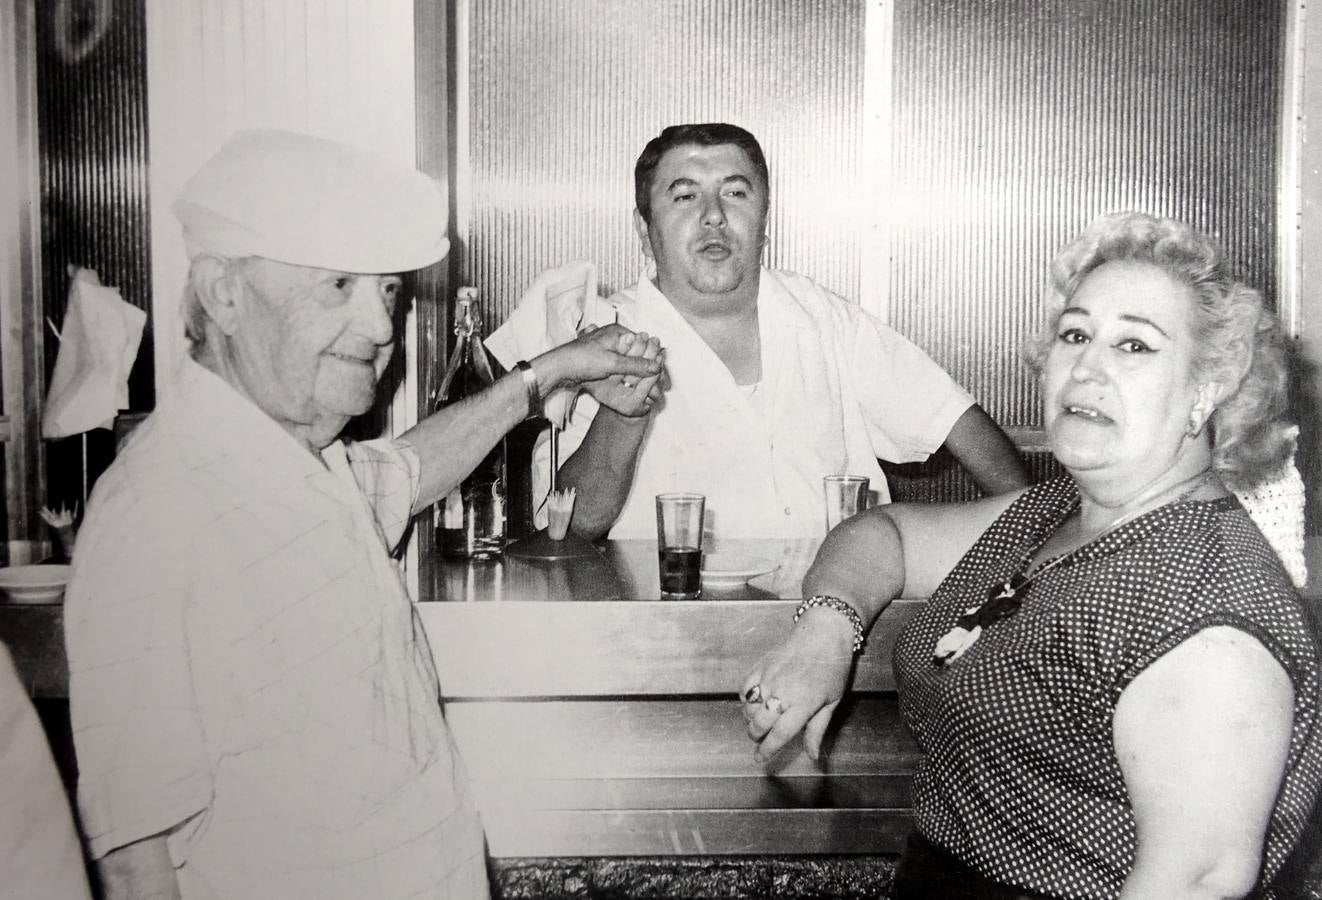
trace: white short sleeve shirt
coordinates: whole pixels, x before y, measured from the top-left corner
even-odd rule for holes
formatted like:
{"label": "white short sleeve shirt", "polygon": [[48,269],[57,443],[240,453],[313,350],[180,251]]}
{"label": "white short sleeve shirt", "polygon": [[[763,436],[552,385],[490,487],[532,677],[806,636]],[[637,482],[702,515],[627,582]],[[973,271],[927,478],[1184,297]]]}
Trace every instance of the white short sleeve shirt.
{"label": "white short sleeve shirt", "polygon": [[459,759],[441,715],[437,681],[425,635],[385,548],[400,536],[418,485],[417,459],[409,447],[388,441],[327,447],[320,462],[211,372],[189,362],[177,390],[139,429],[96,487],[80,537],[65,612],[73,725],[80,770],[79,803],[93,856],[165,832],[184,898],[487,897],[483,837]]}
{"label": "white short sleeve shirt", "polygon": [[[655,537],[654,495],[666,491],[694,491],[706,494],[707,526],[716,537],[791,539],[824,535],[825,519],[822,477],[831,474],[868,475],[875,498],[886,503],[890,496],[877,458],[898,462],[922,461],[944,442],[953,424],[974,401],[921,349],[863,310],[798,274],[762,269],[758,303],[763,378],[753,396],[734,382],[729,370],[648,279],[595,306],[597,325],[611,321],[618,309],[620,324],[661,338],[671,384],[662,409],[654,414],[637,461],[634,483],[622,513],[609,534],[614,538]],[[580,445],[598,406],[584,393],[560,441],[561,463]],[[533,477],[535,497],[545,496],[549,452],[543,444],[535,456]]]}

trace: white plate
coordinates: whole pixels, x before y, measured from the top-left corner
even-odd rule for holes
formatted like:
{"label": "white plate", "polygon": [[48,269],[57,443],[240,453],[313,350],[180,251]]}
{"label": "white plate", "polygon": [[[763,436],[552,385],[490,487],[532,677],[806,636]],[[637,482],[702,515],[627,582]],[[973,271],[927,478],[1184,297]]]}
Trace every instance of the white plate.
{"label": "white plate", "polygon": [[774,571],[775,565],[767,560],[727,553],[712,553],[704,555],[701,574],[704,585],[718,586],[723,585],[740,585],[755,577]]}
{"label": "white plate", "polygon": [[70,566],[61,564],[47,565],[23,565],[0,568],[0,595],[8,602],[16,604],[53,604],[61,601],[69,576]]}

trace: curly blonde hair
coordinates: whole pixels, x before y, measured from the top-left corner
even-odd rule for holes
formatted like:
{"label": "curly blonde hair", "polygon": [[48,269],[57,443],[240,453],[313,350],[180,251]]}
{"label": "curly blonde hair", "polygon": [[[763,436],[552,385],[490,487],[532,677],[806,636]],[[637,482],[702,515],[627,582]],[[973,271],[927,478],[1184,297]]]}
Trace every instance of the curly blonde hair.
{"label": "curly blonde hair", "polygon": [[1209,238],[1184,222],[1139,212],[1124,212],[1102,216],[1058,253],[1051,266],[1051,288],[1045,300],[1045,325],[1025,343],[1024,360],[1039,375],[1055,338],[1060,314],[1088,274],[1107,262],[1126,260],[1153,264],[1179,282],[1189,286],[1196,301],[1192,318],[1196,346],[1193,377],[1200,382],[1218,382],[1230,388],[1209,419],[1214,468],[1229,486],[1247,489],[1280,472],[1294,450],[1294,429],[1284,418],[1288,402],[1285,336],[1276,315],[1265,307],[1260,293],[1230,276],[1222,250]]}

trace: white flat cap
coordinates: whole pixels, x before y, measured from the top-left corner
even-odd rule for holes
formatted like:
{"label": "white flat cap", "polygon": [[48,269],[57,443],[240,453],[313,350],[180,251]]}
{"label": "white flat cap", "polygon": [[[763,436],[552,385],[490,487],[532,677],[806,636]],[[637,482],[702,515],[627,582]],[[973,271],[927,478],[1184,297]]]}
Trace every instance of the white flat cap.
{"label": "white flat cap", "polygon": [[190,257],[207,251],[225,257],[257,256],[288,263],[355,273],[389,273],[411,271],[439,261],[448,253],[446,188],[420,171],[354,147],[310,135],[278,130],[239,131],[188,180],[171,208],[183,227]]}

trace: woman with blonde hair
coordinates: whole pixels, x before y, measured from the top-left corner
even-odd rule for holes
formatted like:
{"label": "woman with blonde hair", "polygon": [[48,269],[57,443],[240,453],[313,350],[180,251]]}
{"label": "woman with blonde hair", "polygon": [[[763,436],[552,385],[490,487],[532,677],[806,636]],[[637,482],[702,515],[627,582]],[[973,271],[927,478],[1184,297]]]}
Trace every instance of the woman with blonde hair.
{"label": "woman with blonde hair", "polygon": [[844,690],[863,628],[896,596],[932,598],[901,633],[892,657],[905,721],[926,754],[914,781],[915,832],[897,871],[896,900],[956,898],[1223,898],[1266,890],[1303,830],[1322,783],[1319,645],[1310,617],[1276,554],[1232,494],[1277,474],[1293,452],[1293,428],[1284,421],[1286,377],[1281,329],[1257,292],[1231,278],[1216,246],[1186,224],[1139,213],[1104,216],[1061,252],[1053,265],[1046,328],[1029,346],[1029,362],[1040,375],[1046,435],[1067,476],[1016,493],[967,504],[880,506],[843,523],[827,537],[803,583],[804,604],[787,639],[762,659],[743,684],[744,712],[760,758],[768,757],[801,731],[813,757]]}

